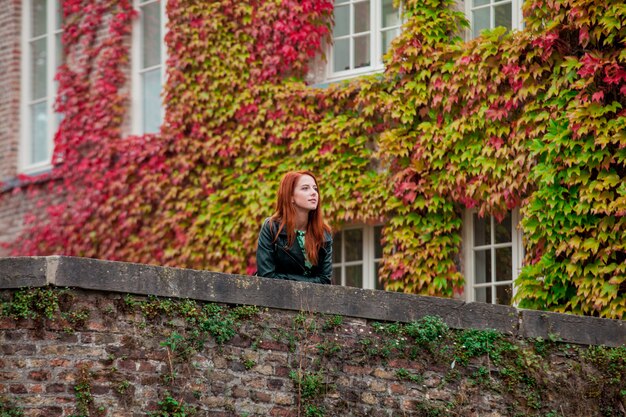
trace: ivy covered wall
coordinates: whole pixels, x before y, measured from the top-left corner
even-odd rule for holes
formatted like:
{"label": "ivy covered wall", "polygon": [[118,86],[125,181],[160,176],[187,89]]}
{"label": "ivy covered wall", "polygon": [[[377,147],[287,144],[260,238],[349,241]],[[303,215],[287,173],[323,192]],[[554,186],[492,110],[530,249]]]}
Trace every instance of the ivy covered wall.
{"label": "ivy covered wall", "polygon": [[626,7],[621,0],[532,0],[524,3],[526,30],[509,34],[498,28],[468,43],[456,36],[466,22],[450,0],[408,0],[402,3],[406,21],[387,58],[385,73],[319,89],[302,82],[309,61],[329,38],[332,1],[168,0],[168,80],[164,89],[165,121],[159,135],[122,136],[121,128],[127,108],[128,43],[134,11],[127,0],[66,0],[64,40],[71,64],[60,69],[59,109],[65,116],[56,137],[55,192],[69,196],[61,204],[50,205],[45,219],[35,218],[13,245],[14,253],[27,255],[55,253],[244,273],[253,272],[256,239],[261,220],[272,213],[274,193],[284,171],[310,168],[320,177],[325,213],[336,227],[347,222],[384,220],[384,256],[380,273],[388,289],[449,297],[463,289],[463,278],[454,261],[460,251],[463,208],[501,217],[511,208],[521,206],[526,262],[518,282],[517,300],[522,307],[622,318],[626,307],[626,112]]}

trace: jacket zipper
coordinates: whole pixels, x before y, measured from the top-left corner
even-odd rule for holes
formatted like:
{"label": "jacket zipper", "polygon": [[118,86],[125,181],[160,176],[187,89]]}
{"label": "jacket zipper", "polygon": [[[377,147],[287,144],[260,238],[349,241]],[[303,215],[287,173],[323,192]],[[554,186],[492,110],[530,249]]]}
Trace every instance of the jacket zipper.
{"label": "jacket zipper", "polygon": [[278,246],[279,246],[282,251],[286,254],[302,269],[303,273],[306,273],[306,268],[305,268],[289,253],[283,246],[277,245]]}

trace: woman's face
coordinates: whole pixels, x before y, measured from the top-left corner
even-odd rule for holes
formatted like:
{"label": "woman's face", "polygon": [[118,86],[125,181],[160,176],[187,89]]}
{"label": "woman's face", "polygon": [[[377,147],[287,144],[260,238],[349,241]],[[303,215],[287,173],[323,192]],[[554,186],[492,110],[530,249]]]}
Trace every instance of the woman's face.
{"label": "woman's face", "polygon": [[293,203],[297,208],[309,211],[317,209],[319,201],[319,195],[315,181],[310,175],[301,175],[297,181],[295,187],[292,198]]}

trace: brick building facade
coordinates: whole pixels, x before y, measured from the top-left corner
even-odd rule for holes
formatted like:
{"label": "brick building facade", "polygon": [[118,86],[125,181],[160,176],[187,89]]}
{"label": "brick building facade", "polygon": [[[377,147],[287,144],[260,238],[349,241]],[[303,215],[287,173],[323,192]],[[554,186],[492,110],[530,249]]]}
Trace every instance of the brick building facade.
{"label": "brick building facade", "polygon": [[0,11],[0,184],[0,192],[2,199],[0,206],[0,240],[6,240],[16,235],[20,229],[21,219],[26,210],[21,199],[10,196],[13,188],[17,182],[18,168],[18,155],[20,128],[19,116],[20,102],[20,84],[21,80],[20,63],[21,52],[20,47],[20,37],[21,1],[4,1]]}
{"label": "brick building facade", "polygon": [[[605,162],[593,167],[588,161],[601,160],[607,141],[618,147],[618,134],[595,140],[591,135],[587,139],[594,157],[578,158],[579,172],[593,171],[588,178],[575,173],[561,180],[563,191],[547,189],[557,172],[559,175],[573,164],[551,154],[550,145],[538,151],[530,144],[539,135],[536,142],[548,145],[562,135],[547,134],[547,129],[563,129],[563,135],[576,134],[573,120],[588,109],[569,111],[590,101],[583,93],[572,94],[586,84],[580,80],[602,71],[606,85],[590,93],[591,102],[619,91],[624,78],[619,44],[589,43],[588,30],[562,14],[595,13],[590,0],[542,4],[578,62],[572,64],[571,77],[554,71],[569,54],[553,47],[554,33],[544,33],[543,17],[527,7],[526,23],[522,22],[522,0],[436,1],[406,0],[406,12],[393,0],[346,0],[326,3],[328,18],[333,13],[333,25],[324,43],[294,41],[295,48],[274,48],[288,51],[267,61],[270,67],[301,47],[300,69],[309,59],[309,73],[276,72],[276,68],[265,68],[266,62],[258,56],[259,74],[277,73],[293,95],[302,94],[314,101],[335,89],[326,87],[350,79],[338,96],[358,90],[372,79],[382,91],[374,114],[389,125],[406,124],[406,135],[394,128],[381,133],[369,128],[369,112],[343,101],[326,121],[324,103],[305,116],[303,132],[292,133],[298,124],[291,120],[300,110],[288,107],[288,115],[280,129],[266,122],[279,94],[272,89],[253,93],[269,95],[262,99],[248,97],[258,80],[246,81],[235,72],[252,62],[254,43],[263,39],[257,29],[265,23],[252,19],[263,12],[256,2],[241,3],[240,22],[233,18],[228,1],[218,4],[219,13],[204,3],[198,10],[194,4],[160,0],[74,2],[73,22],[106,22],[91,34],[96,40],[106,39],[118,19],[123,22],[114,42],[105,42],[115,61],[115,86],[97,85],[97,81],[85,83],[89,91],[75,100],[80,102],[105,102],[111,98],[100,92],[110,87],[116,91],[110,107],[100,106],[91,113],[80,109],[72,117],[55,113],[55,72],[62,63],[69,67],[90,51],[96,55],[106,49],[81,38],[64,51],[62,35],[73,23],[63,22],[61,0],[5,0],[0,8],[0,242],[14,242],[24,228],[27,214],[44,215],[48,204],[21,192],[29,180],[46,197],[46,174],[52,171],[53,141],[60,122],[77,122],[60,131],[63,140],[72,135],[90,138],[73,148],[78,155],[91,145],[120,141],[123,145],[102,157],[90,155],[82,160],[97,165],[100,159],[110,159],[88,173],[102,175],[82,189],[96,189],[109,178],[104,174],[121,159],[136,172],[119,171],[118,184],[94,199],[65,194],[72,208],[55,210],[59,222],[36,236],[26,254],[55,253],[241,272],[255,271],[253,229],[265,214],[268,190],[284,167],[263,173],[251,169],[249,182],[240,185],[237,178],[246,176],[224,173],[223,166],[257,166],[262,153],[247,152],[255,147],[301,141],[312,150],[301,162],[335,181],[345,181],[350,185],[334,191],[339,204],[328,205],[337,244],[332,263],[334,284],[377,290],[386,285],[386,289],[461,297],[470,301],[509,305],[544,293],[533,306],[561,308],[592,274],[598,302],[581,302],[589,298],[583,288],[577,298],[584,306],[578,312],[623,317],[623,159],[604,159]],[[218,20],[233,23],[242,52],[230,54],[242,62],[230,62],[228,52],[206,49],[203,43],[188,50],[180,46],[214,35],[208,43],[225,41],[219,48],[233,50],[231,40],[223,40]],[[421,55],[433,52],[433,44],[421,51],[421,30],[435,23],[445,36],[433,36],[435,71],[424,68],[417,75]],[[555,85],[567,85],[562,102],[574,101],[568,105],[547,101],[542,92],[552,77],[562,77]],[[614,109],[623,107],[623,93],[601,112],[607,125],[617,130],[624,117]],[[263,205],[264,213],[250,213],[242,209],[220,217],[233,194],[241,206]],[[181,187],[166,196],[172,200],[162,205],[167,193],[154,197],[141,195],[137,204],[133,198],[144,190],[175,190],[178,180],[173,178],[183,168]],[[319,157],[343,146],[350,155],[336,168]],[[165,148],[180,138],[194,142],[177,155],[188,159],[178,162]],[[388,139],[391,162],[370,151]],[[594,28],[617,40],[612,23],[600,22]],[[582,229],[564,226],[553,240],[552,228],[561,227],[562,213]],[[160,172],[143,188],[141,166]],[[404,161],[396,155],[396,141],[414,153]],[[570,199],[563,211],[548,200],[556,195]],[[223,191],[213,207],[195,203]],[[205,232],[235,231],[227,242]],[[268,183],[261,193],[248,192],[250,183]],[[232,77],[232,91],[219,91],[223,78]],[[112,68],[92,67],[90,81]],[[283,43],[282,22],[269,29]],[[255,120],[248,119],[248,113],[258,111],[257,102],[267,105]],[[596,52],[608,55],[601,66],[592,65]],[[407,105],[404,115],[386,113],[391,107]],[[353,124],[357,127],[342,123],[342,117],[364,116]],[[432,189],[417,194],[425,174]],[[525,112],[530,103],[538,108],[554,106],[550,111]],[[609,243],[601,227],[615,223]],[[411,141],[435,139],[423,150]],[[543,220],[544,203],[557,213]],[[206,13],[190,25],[187,13]],[[585,193],[591,203],[572,209]],[[366,180],[358,187],[350,182],[361,176],[376,178]],[[54,235],[49,246],[41,245],[40,236]],[[268,18],[282,19],[275,9],[265,10]],[[289,144],[276,158],[292,157]],[[74,214],[94,228],[87,233]],[[214,181],[225,188],[216,191],[205,183]],[[308,132],[331,132],[332,140]],[[425,93],[417,102],[402,96]],[[524,131],[518,127],[534,123],[533,116],[539,125]],[[439,135],[451,140],[439,149]],[[65,172],[72,172],[73,165],[63,159]],[[363,194],[385,188],[385,193],[372,192],[363,204]],[[548,164],[537,172],[532,171],[541,160]],[[455,95],[471,84],[464,99]],[[557,283],[564,288],[552,292],[547,286]],[[177,200],[184,193],[191,200],[186,204]],[[154,166],[143,162],[157,154]],[[218,240],[223,247],[205,250]],[[313,149],[325,139],[335,142]],[[166,75],[178,77],[176,82],[167,82]],[[325,19],[310,19],[325,27]],[[181,65],[168,67],[168,58]],[[608,306],[618,299],[619,310]],[[492,51],[510,49],[496,57]],[[393,206],[401,197],[403,209]],[[433,217],[431,206],[442,211]],[[485,135],[496,124],[494,136]],[[9,251],[0,245],[0,257]],[[454,119],[465,126],[456,130]],[[444,104],[446,93],[455,96]],[[570,149],[575,159],[581,150]],[[605,281],[612,295],[605,296]],[[127,228],[122,234],[114,223]],[[133,152],[135,145],[147,154]],[[110,59],[100,54],[94,61]],[[442,181],[438,169],[448,174]],[[470,111],[462,103],[474,103]],[[553,116],[562,122],[552,126]],[[334,177],[333,174],[348,172],[346,176]],[[589,181],[598,177],[601,186]],[[380,161],[393,168],[380,168]],[[68,240],[77,244],[69,250]],[[424,249],[426,256],[414,256]]]}

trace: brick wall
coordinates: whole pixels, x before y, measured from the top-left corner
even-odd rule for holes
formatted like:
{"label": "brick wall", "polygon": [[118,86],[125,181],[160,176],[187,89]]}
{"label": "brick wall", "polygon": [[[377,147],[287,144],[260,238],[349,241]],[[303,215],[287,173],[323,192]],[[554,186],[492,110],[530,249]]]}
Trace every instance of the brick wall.
{"label": "brick wall", "polygon": [[[22,408],[25,416],[142,416],[149,412],[178,415],[193,408],[199,416],[580,416],[623,415],[624,399],[620,392],[626,373],[626,353],[622,347],[608,348],[561,342],[568,339],[568,316],[542,312],[546,329],[537,326],[534,331],[548,330],[551,336],[520,337],[519,328],[501,333],[476,329],[503,327],[497,306],[366,290],[121,263],[53,257],[0,260],[0,297],[5,301],[0,326],[0,405]],[[461,323],[455,315],[464,314],[469,322],[438,337],[420,341],[420,330],[409,332],[405,324],[382,321],[397,316],[405,322],[423,319],[417,311],[440,315],[448,324]],[[602,339],[601,327],[608,331],[606,339],[618,345],[626,340],[626,328],[619,321],[576,317],[579,336]],[[32,298],[15,299],[16,287],[39,286],[44,283],[56,285],[18,293]],[[145,296],[170,293],[185,298],[176,300]],[[471,313],[482,308],[488,321],[477,320]],[[256,313],[234,305],[257,304]],[[196,293],[201,302],[187,300],[190,291]],[[95,290],[109,285],[117,288],[115,292]],[[58,304],[45,319],[45,307]],[[30,313],[37,315],[34,319],[15,318]],[[144,295],[125,294],[132,289]],[[66,286],[91,288],[67,290]],[[205,307],[204,317],[196,313]],[[229,303],[205,303],[222,300]]]}
{"label": "brick wall", "polygon": [[20,87],[20,74],[21,2],[17,0],[4,0],[0,8],[0,182],[17,174],[19,126]]}
{"label": "brick wall", "polygon": [[[33,202],[24,198],[24,196],[20,194],[15,195],[9,191],[3,194],[0,194],[0,243],[5,242],[10,242],[15,239],[22,228],[25,213],[30,209]],[[8,250],[0,246],[0,256],[5,256],[8,254]]]}

